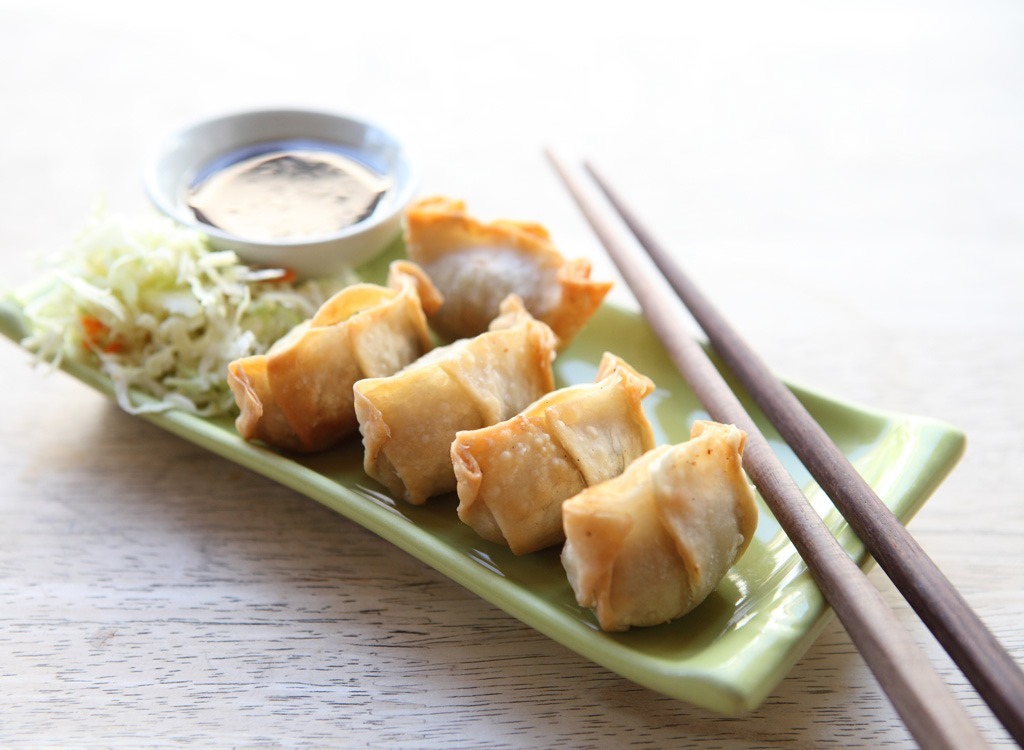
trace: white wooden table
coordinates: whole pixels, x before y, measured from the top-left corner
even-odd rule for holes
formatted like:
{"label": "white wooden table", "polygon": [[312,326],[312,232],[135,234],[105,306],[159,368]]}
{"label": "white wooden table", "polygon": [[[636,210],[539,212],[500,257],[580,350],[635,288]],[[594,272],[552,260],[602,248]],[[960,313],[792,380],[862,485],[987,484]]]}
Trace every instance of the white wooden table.
{"label": "white wooden table", "polygon": [[[147,211],[139,174],[157,136],[187,120],[234,109],[299,104],[367,115],[409,135],[422,157],[423,191],[465,198],[474,214],[540,221],[567,254],[593,258],[596,276],[615,276],[607,259],[541,155],[545,145],[596,159],[748,339],[786,377],[854,402],[937,417],[967,431],[966,457],[910,525],[916,536],[1018,660],[1024,659],[1024,396],[1024,8],[1013,2],[685,4],[518,3],[505,6],[291,2],[272,7],[192,1],[152,5],[8,0],[0,6],[0,280],[14,287],[40,274],[39,257],[67,242],[101,198],[121,213]],[[0,341],[0,747],[201,747],[908,747],[912,742],[838,623],[830,626],[759,710],[728,719],[642,689],[555,644],[364,530],[294,493],[131,417],[67,376],[43,376],[17,347]],[[1012,744],[964,679],[878,571],[871,575],[996,745]],[[612,301],[635,304],[621,284]]]}

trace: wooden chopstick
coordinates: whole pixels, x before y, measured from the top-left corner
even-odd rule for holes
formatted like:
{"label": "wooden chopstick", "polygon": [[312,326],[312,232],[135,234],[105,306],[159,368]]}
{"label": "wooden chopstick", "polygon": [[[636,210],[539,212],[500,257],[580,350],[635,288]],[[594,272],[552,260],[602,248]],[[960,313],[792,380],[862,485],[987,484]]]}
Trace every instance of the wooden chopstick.
{"label": "wooden chopstick", "polygon": [[549,159],[635,295],[647,319],[665,347],[668,354],[713,420],[734,424],[748,433],[743,466],[794,546],[913,737],[923,747],[956,750],[985,746],[984,740],[955,697],[860,568],[850,558],[815,511],[698,342],[678,328],[686,314],[685,306],[590,180],[573,172],[566,163],[548,150]]}
{"label": "wooden chopstick", "polygon": [[645,227],[598,171],[590,163],[583,165],[641,245],[661,271],[706,334],[711,345],[743,385],[848,522],[867,549],[1016,741],[1024,747],[1024,672],[932,560],[799,401],[737,333]]}

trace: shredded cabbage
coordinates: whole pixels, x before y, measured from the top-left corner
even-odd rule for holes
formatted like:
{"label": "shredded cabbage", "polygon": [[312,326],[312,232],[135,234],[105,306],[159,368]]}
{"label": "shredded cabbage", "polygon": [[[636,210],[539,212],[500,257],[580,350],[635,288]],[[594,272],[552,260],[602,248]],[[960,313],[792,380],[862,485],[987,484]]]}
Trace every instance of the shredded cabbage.
{"label": "shredded cabbage", "polygon": [[354,273],[293,284],[283,269],[258,269],[242,264],[233,252],[213,251],[205,236],[160,217],[131,218],[98,214],[84,228],[66,251],[56,258],[52,280],[41,293],[18,295],[31,332],[21,343],[46,361],[59,365],[65,358],[95,364],[112,380],[118,404],[131,414],[179,408],[202,416],[226,415],[237,410],[226,379],[228,363],[238,358],[262,352],[315,311],[334,292],[355,280]]}

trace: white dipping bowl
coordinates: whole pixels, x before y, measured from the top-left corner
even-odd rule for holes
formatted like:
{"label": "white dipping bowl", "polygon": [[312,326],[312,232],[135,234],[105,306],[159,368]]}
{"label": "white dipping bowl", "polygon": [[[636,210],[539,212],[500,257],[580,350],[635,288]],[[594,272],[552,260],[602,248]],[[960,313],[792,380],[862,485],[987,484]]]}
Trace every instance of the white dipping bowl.
{"label": "white dipping bowl", "polygon": [[[388,131],[366,121],[334,113],[297,110],[265,110],[231,114],[191,125],[167,136],[149,163],[144,176],[146,192],[156,208],[171,218],[208,236],[213,248],[234,251],[246,264],[286,268],[303,278],[332,275],[367,262],[387,248],[400,233],[402,213],[415,194],[417,176],[406,146]],[[269,144],[291,141],[312,141],[324,143],[391,181],[391,186],[368,217],[333,233],[315,237],[266,241],[243,238],[198,220],[188,204],[188,192],[213,164],[231,155]]]}

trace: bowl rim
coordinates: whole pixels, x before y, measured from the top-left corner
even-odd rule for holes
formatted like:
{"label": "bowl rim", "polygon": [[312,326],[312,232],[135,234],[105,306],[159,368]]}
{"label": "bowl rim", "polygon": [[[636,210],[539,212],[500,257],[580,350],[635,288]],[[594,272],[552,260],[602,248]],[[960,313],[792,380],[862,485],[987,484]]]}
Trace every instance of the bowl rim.
{"label": "bowl rim", "polygon": [[[416,159],[407,139],[372,119],[336,110],[293,107],[273,107],[228,111],[218,115],[198,117],[167,131],[150,151],[143,174],[144,189],[151,202],[165,215],[177,222],[218,240],[236,245],[242,244],[263,250],[331,244],[372,231],[381,225],[391,222],[411,201],[417,189],[419,172]],[[190,140],[197,129],[234,120],[249,120],[276,116],[321,117],[353,124],[382,135],[394,146],[407,175],[404,181],[395,183],[396,192],[392,207],[331,233],[309,237],[269,241],[248,238],[199,221],[193,214],[183,210],[174,196],[168,194],[161,186],[162,165],[171,151],[172,144]],[[184,172],[175,179],[176,188],[180,188]],[[290,138],[310,137],[297,133]]]}

